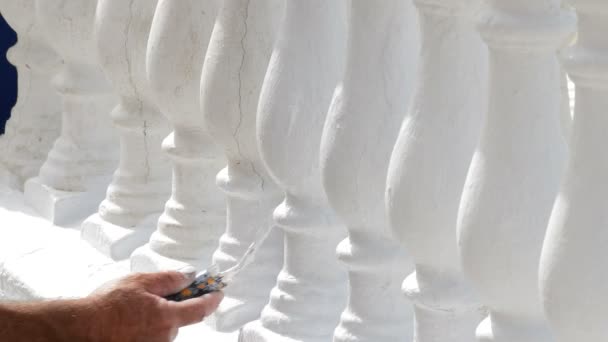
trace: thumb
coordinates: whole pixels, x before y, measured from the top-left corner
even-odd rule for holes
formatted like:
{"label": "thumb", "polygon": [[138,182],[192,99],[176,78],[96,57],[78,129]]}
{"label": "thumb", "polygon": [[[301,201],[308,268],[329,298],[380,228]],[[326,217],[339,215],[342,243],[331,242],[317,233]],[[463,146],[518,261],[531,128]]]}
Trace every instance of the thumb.
{"label": "thumb", "polygon": [[156,295],[163,297],[178,292],[189,285],[194,281],[196,272],[193,267],[188,267],[175,271],[168,271],[146,274],[142,274],[137,280],[144,289],[150,293]]}

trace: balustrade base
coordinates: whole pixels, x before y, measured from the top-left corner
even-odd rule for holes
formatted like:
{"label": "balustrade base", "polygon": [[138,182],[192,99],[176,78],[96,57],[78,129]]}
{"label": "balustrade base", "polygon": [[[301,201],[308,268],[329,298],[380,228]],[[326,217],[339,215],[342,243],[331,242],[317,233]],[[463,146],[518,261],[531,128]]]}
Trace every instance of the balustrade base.
{"label": "balustrade base", "polygon": [[481,322],[477,327],[475,333],[476,336],[479,342],[493,342],[494,340],[492,329],[492,324],[491,319],[489,316],[484,319]]}
{"label": "balustrade base", "polygon": [[506,317],[499,318],[488,315],[478,326],[475,333],[478,342],[509,342],[513,341],[524,342],[548,342],[555,341],[555,339],[544,322],[531,323],[525,319],[521,319]]}
{"label": "balustrade base", "polygon": [[86,296],[104,283],[128,274],[128,266],[126,262],[116,263],[101,254],[80,239],[77,227],[60,227],[51,224],[26,205],[23,192],[0,188],[0,222],[4,222],[0,230],[0,290],[7,300],[35,300]]}
{"label": "balustrade base", "polygon": [[[129,271],[129,260],[116,262],[101,253],[80,238],[80,222],[76,222],[69,228],[51,225],[46,219],[42,218],[24,203],[23,193],[0,185],[0,222],[4,222],[0,227],[0,300],[17,301],[47,300],[61,298],[73,298],[86,296],[104,284],[127,275]],[[185,327],[180,330],[175,342],[211,341],[216,342],[237,342],[238,332],[227,334],[213,331],[206,322]]]}
{"label": "balustrade base", "polygon": [[164,270],[176,270],[188,266],[194,267],[197,271],[201,271],[210,266],[211,262],[207,260],[178,260],[164,256],[151,249],[149,245],[147,244],[136,249],[131,256],[131,270],[134,272],[154,272]]}
{"label": "balustrade base", "polygon": [[270,330],[263,326],[262,322],[257,320],[243,326],[239,333],[238,342],[300,342],[304,341],[309,342],[328,342],[328,337],[315,337],[313,333],[317,330],[315,326],[310,326],[311,336],[307,336],[305,339],[301,338],[291,338]]}
{"label": "balustrade base", "polygon": [[257,306],[250,300],[246,303],[241,300],[226,295],[221,304],[218,308],[213,316],[208,320],[208,324],[216,330],[222,332],[231,332],[236,331],[243,326],[245,322],[250,322],[258,318],[262,308],[267,301],[266,298],[260,306],[260,312],[257,312],[257,315],[252,314],[251,308]]}
{"label": "balustrade base", "polygon": [[18,189],[22,186],[19,183],[19,178],[14,174],[7,169],[4,165],[0,164],[0,185],[11,189]]}
{"label": "balustrade base", "polygon": [[100,202],[104,199],[106,183],[91,188],[91,190],[82,192],[72,192],[56,190],[44,184],[37,177],[27,180],[24,187],[25,199],[26,203],[37,211],[43,217],[49,220],[56,225],[65,225],[79,221],[96,212]]}
{"label": "balustrade base", "polygon": [[481,320],[485,311],[482,307],[475,309],[461,311],[453,308],[433,308],[423,305],[414,305],[416,328],[415,334],[420,341],[475,341],[475,327]]}
{"label": "balustrade base", "polygon": [[242,310],[245,305],[245,303],[237,299],[226,296],[214,314],[210,317],[207,323],[216,330],[224,332],[229,332],[238,330],[242,325],[243,320],[246,319],[247,313]]}
{"label": "balustrade base", "polygon": [[150,215],[134,227],[124,227],[113,224],[105,220],[97,213],[84,220],[82,226],[81,237],[102,253],[114,260],[122,260],[127,258],[132,254],[134,250],[146,243],[156,228],[157,221],[160,214]]}

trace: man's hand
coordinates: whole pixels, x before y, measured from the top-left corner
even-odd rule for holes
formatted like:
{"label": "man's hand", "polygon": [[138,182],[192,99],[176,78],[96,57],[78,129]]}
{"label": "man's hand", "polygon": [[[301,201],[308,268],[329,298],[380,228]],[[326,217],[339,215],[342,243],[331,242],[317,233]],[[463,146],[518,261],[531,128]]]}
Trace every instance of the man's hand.
{"label": "man's hand", "polygon": [[0,303],[0,341],[56,342],[168,342],[174,340],[179,327],[199,322],[216,309],[223,297],[221,292],[212,293],[201,297],[179,302],[166,301],[163,297],[179,291],[190,284],[194,278],[194,272],[182,273],[173,271],[145,274],[136,274],[127,277],[82,299],[70,300],[58,300],[33,303]]}
{"label": "man's hand", "polygon": [[168,271],[157,273],[132,275],[107,288],[100,290],[89,297],[96,310],[97,324],[93,323],[98,329],[90,332],[96,335],[105,337],[99,341],[117,342],[136,341],[164,342],[173,340],[177,334],[177,328],[199,322],[215,311],[223,297],[221,292],[211,293],[201,297],[179,302],[166,301],[163,297],[177,292],[191,284],[195,276],[194,272],[186,273]]}

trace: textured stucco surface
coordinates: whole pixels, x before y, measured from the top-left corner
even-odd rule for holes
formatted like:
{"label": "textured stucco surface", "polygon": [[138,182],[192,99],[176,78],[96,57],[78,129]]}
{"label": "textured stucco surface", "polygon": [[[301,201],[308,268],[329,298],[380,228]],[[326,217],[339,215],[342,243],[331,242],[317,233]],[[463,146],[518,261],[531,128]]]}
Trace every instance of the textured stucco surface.
{"label": "textured stucco surface", "polygon": [[[128,274],[129,270],[128,260],[117,263],[100,253],[80,238],[79,225],[72,227],[59,227],[38,216],[23,203],[23,193],[0,187],[0,301],[28,300],[45,299],[64,297],[83,297],[104,283]],[[212,330],[204,323],[181,329],[176,341],[181,342],[207,340],[217,342],[237,342],[236,334],[221,334]]]}

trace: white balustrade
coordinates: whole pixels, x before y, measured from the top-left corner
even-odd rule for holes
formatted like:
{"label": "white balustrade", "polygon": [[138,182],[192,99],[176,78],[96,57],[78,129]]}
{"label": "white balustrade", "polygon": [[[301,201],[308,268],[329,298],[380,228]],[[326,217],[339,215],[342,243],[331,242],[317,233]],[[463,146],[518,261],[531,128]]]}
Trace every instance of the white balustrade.
{"label": "white balustrade", "polygon": [[474,27],[473,15],[477,10],[477,1],[416,0],[421,26],[421,58],[419,62],[417,87],[392,155],[388,173],[386,198],[389,218],[395,234],[407,249],[415,264],[415,271],[406,278],[403,284],[404,293],[414,303],[416,320],[416,341],[424,342],[455,341],[474,341],[474,331],[482,316],[481,306],[464,277],[459,261],[456,234],[456,224],[460,197],[468,168],[477,142],[486,105],[487,50]]}
{"label": "white balustrade", "polygon": [[152,234],[149,243],[135,250],[131,257],[131,268],[136,271],[149,271],[179,268],[187,264],[200,270],[209,266],[225,221],[225,199],[215,184],[215,176],[225,164],[225,160],[204,129],[203,115],[200,111],[199,90],[202,67],[217,10],[216,1],[208,0],[159,0],[151,29],[147,50],[147,71],[149,82],[158,106],[171,122],[173,132],[163,141],[163,148],[172,160],[173,166],[172,194],[165,206],[165,210],[159,219],[157,230]]}
{"label": "white balustrade", "polygon": [[569,85],[569,80],[565,71],[563,69],[559,72],[562,74],[561,81],[561,121],[562,133],[567,143],[570,139],[571,129],[573,117],[573,112],[571,107],[571,103]]}
{"label": "white balustrade", "polygon": [[608,156],[605,150],[608,139],[608,46],[605,33],[608,29],[608,3],[600,0],[577,0],[571,2],[578,14],[578,42],[573,48],[564,52],[564,65],[576,87],[576,104],[570,144],[570,157],[564,181],[556,201],[548,228],[540,262],[540,283],[544,309],[558,341],[608,341],[608,327],[606,317],[608,277],[606,241],[608,237],[608,209],[606,199],[608,192]]}
{"label": "white balustrade", "polygon": [[43,33],[44,28],[37,22],[35,12],[35,0],[14,1],[10,0],[2,0],[0,4],[0,12],[7,21],[18,34],[18,43],[8,50],[7,59],[17,68],[18,76],[18,99],[12,110],[11,117],[6,123],[4,135],[0,137],[0,183],[21,190],[26,180],[37,175],[42,164],[54,141],[59,135],[61,123],[60,116],[61,111],[59,98],[50,85],[50,75],[59,68],[59,58],[45,40]]}
{"label": "white balustrade", "polygon": [[[261,228],[272,231],[249,267],[226,290],[226,298],[210,323],[217,331],[239,331],[239,341],[305,342],[400,341],[437,342],[537,342],[608,341],[605,309],[608,305],[607,231],[608,157],[604,151],[608,140],[608,4],[600,0],[569,0],[579,18],[576,45],[569,46],[576,20],[570,6],[558,0],[385,0],[381,1],[275,0],[0,0],[0,10],[20,37],[7,56],[19,71],[19,98],[0,144],[0,186],[24,187],[25,201],[55,224],[70,225],[88,216],[82,225],[82,237],[115,260],[130,257],[132,271],[174,270],[189,264],[200,270],[214,263],[225,269],[235,265]],[[573,120],[564,96],[569,86],[557,59],[558,50],[578,92]],[[39,254],[52,257],[53,247]]]}
{"label": "white balustrade", "polygon": [[274,219],[285,235],[285,261],[274,288],[271,292],[269,304],[263,309],[260,319],[244,326],[239,337],[243,341],[329,341],[345,303],[346,291],[346,275],[335,257],[335,246],[345,237],[345,230],[329,206],[322,187],[319,165],[319,152],[322,130],[333,91],[342,72],[346,36],[345,3],[340,1],[312,0],[305,1],[287,0],[283,21],[261,92],[257,121],[257,136],[262,159],[276,182],[285,191],[285,200],[274,210]]}
{"label": "white balustrade", "polygon": [[55,223],[62,224],[87,216],[96,210],[111,177],[111,172],[116,164],[118,149],[118,140],[113,131],[109,114],[117,100],[98,63],[93,36],[94,20],[97,1],[65,0],[37,0],[36,5],[36,14],[48,41],[63,60],[61,70],[54,76],[53,83],[61,96],[63,105],[61,134],[54,144],[40,170],[38,177],[28,180],[25,185],[25,200],[42,215]]}
{"label": "white balustrade", "polygon": [[479,22],[480,33],[488,44],[490,61],[489,108],[480,143],[475,153],[464,189],[460,210],[458,228],[460,252],[464,270],[489,310],[489,316],[476,328],[479,341],[551,341],[552,338],[542,311],[538,288],[538,266],[544,234],[565,164],[566,146],[560,124],[560,91],[561,75],[555,54],[573,27],[574,17],[560,8],[560,1],[496,0],[488,3]]}
{"label": "white balustrade", "polygon": [[95,31],[100,62],[107,76],[120,96],[120,101],[112,113],[112,119],[120,134],[120,163],[108,188],[105,200],[100,204],[98,212],[85,220],[82,226],[82,237],[104,253],[116,259],[128,258],[134,249],[146,243],[154,229],[164,203],[169,196],[171,182],[169,161],[161,151],[161,142],[169,131],[167,122],[155,105],[147,80],[145,67],[146,47],[157,0],[99,0],[97,11]]}
{"label": "white balustrade", "polygon": [[[563,134],[567,142],[569,142],[573,117],[573,86],[564,68],[560,66],[561,82],[561,99],[562,103],[561,108],[561,121]],[[576,40],[576,31],[572,31],[561,47],[558,51],[558,55],[562,54],[562,52],[572,46]],[[564,1],[562,1],[562,8],[566,10],[570,10],[569,5]]]}
{"label": "white balustrade", "polygon": [[408,105],[413,83],[418,52],[418,30],[414,8],[410,2],[395,0],[376,2],[365,0],[353,0],[350,9],[348,41],[345,71],[340,84],[336,89],[323,134],[321,149],[321,165],[324,187],[331,205],[346,224],[350,235],[338,245],[337,251],[340,260],[346,264],[349,274],[348,304],[334,333],[334,341],[407,341],[413,338],[413,314],[411,306],[400,293],[402,279],[412,270],[412,264],[404,249],[392,236],[386,216],[384,192],[390,156]]}
{"label": "white balustrade", "polygon": [[[218,265],[222,271],[234,265],[254,240],[256,231],[260,229],[272,229],[272,211],[280,202],[284,195],[268,174],[260,158],[255,135],[257,105],[261,88],[271,54],[275,36],[282,9],[283,0],[224,0],[218,14],[203,66],[201,85],[201,105],[207,130],[215,142],[222,147],[229,164],[218,173],[216,180],[218,186],[225,192],[227,199],[227,212],[226,231],[220,239],[220,246],[213,256],[213,263]],[[283,237],[280,229],[273,229],[256,253],[255,260],[225,290],[226,296],[214,316],[213,322],[216,329],[223,331],[233,331],[250,321],[258,318],[281,267],[283,256]]]}

